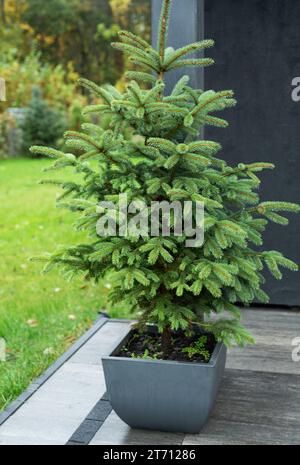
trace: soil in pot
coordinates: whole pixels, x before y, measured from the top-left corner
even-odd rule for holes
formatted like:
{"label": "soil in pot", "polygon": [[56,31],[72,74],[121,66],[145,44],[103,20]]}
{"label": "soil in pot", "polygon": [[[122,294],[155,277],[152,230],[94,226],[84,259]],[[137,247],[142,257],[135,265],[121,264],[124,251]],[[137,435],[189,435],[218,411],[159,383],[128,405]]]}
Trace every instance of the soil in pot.
{"label": "soil in pot", "polygon": [[114,356],[119,357],[147,359],[162,360],[169,360],[181,362],[204,363],[208,363],[216,345],[215,337],[209,333],[201,333],[197,332],[188,336],[181,331],[172,333],[171,346],[167,355],[162,352],[161,335],[155,331],[140,332],[134,329],[125,343]]}

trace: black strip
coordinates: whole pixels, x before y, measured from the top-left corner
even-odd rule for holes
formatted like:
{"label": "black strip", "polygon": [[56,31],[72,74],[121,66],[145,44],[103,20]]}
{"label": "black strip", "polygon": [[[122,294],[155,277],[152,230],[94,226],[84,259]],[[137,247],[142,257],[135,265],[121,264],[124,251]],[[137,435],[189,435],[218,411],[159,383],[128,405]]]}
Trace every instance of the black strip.
{"label": "black strip", "polygon": [[67,361],[99,330],[108,320],[107,315],[101,312],[99,317],[91,328],[72,346],[57,360],[39,377],[35,381],[15,400],[0,414],[0,426],[23,405],[45,382]]}
{"label": "black strip", "polygon": [[[255,303],[255,302],[246,307],[247,308],[256,310],[263,309],[261,310],[280,311],[285,311],[300,312],[300,306],[280,305],[275,304],[271,304]],[[239,303],[239,306],[243,307],[243,304]]]}
{"label": "black strip", "polygon": [[66,444],[67,445],[88,445],[98,431],[103,425],[105,421],[111,412],[112,408],[110,404],[106,392],[98,403],[94,407],[90,412],[85,419],[74,433]]}

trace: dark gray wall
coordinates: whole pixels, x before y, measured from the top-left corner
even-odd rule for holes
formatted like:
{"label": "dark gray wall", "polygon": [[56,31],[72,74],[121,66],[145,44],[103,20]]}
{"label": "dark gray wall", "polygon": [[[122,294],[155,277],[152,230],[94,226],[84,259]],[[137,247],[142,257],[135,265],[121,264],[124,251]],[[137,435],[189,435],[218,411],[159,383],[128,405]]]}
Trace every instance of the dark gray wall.
{"label": "dark gray wall", "polygon": [[[284,200],[300,202],[300,187],[299,183],[300,165],[300,103],[293,102],[291,98],[291,82],[293,77],[300,76],[300,0],[205,0],[205,36],[217,40],[212,55],[216,61],[216,66],[206,69],[205,78],[205,87],[216,89],[234,89],[239,105],[225,113],[231,125],[227,130],[206,130],[206,137],[220,141],[224,148],[223,153],[226,160],[233,163],[241,162],[270,161],[276,164],[277,169],[263,174],[262,179],[261,196],[263,200]],[[278,249],[300,264],[299,230],[300,215],[290,215],[290,225],[286,227],[272,225],[266,235],[265,249]],[[277,304],[300,305],[300,274],[286,271],[282,281],[277,281],[267,274],[267,283],[265,287],[271,298],[272,303]]]}
{"label": "dark gray wall", "polygon": [[[216,66],[205,69],[205,89],[234,89],[238,102],[238,107],[225,112],[231,126],[227,130],[207,129],[205,136],[223,143],[223,157],[230,163],[261,161],[273,161],[278,168],[262,175],[261,199],[266,200],[284,200],[300,202],[300,188],[298,178],[300,170],[300,103],[293,102],[291,98],[291,82],[293,77],[300,76],[300,0],[205,0],[205,38],[212,38],[216,40],[216,47],[208,54],[216,59]],[[203,0],[174,0],[169,44],[180,46],[203,37]],[[277,249],[300,264],[300,250],[298,237],[300,221],[300,215],[290,215],[290,226],[271,225],[265,237],[265,249]],[[272,304],[300,305],[300,274],[286,271],[282,281],[277,281],[267,274],[267,283],[265,287],[271,298]],[[152,14],[155,26],[161,0],[152,0],[154,8]],[[193,82],[201,87],[203,75],[193,76]]]}

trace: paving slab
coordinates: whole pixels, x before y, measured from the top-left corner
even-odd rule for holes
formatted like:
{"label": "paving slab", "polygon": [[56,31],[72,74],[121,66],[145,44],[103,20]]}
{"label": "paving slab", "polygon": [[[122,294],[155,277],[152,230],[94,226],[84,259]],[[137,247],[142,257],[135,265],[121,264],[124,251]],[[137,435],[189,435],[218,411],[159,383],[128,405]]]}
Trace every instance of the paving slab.
{"label": "paving slab", "polygon": [[114,411],[113,411],[90,443],[90,445],[165,445],[180,445],[184,438],[183,434],[168,433],[155,431],[139,430],[134,430],[129,427],[118,417]]}

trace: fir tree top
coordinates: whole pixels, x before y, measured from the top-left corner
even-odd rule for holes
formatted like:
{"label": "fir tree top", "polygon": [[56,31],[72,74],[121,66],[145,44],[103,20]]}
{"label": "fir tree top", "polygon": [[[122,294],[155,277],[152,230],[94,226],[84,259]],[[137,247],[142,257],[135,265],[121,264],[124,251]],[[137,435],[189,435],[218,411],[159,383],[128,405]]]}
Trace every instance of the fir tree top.
{"label": "fir tree top", "polygon": [[[219,111],[234,106],[236,102],[231,90],[214,91],[190,88],[187,75],[179,80],[170,95],[165,94],[164,75],[171,70],[191,66],[208,66],[213,64],[212,58],[189,58],[189,53],[213,47],[213,40],[200,41],[175,50],[166,46],[171,0],[163,0],[157,50],[144,40],[127,31],[119,32],[120,42],[112,43],[113,47],[129,55],[138,70],[127,72],[128,84],[123,94],[111,85],[99,86],[82,78],[80,83],[97,97],[98,103],[85,108],[84,114],[110,117],[109,129],[103,130],[100,124],[84,123],[81,132],[68,131],[65,135],[67,147],[81,156],[42,147],[32,147],[32,153],[47,155],[56,159],[51,169],[73,168],[78,175],[78,182],[60,182],[63,192],[58,202],[79,214],[78,228],[88,231],[89,237],[84,244],[60,249],[47,258],[46,271],[59,264],[68,274],[83,273],[86,278],[98,280],[109,274],[113,286],[110,296],[111,303],[126,302],[139,317],[139,324],[155,323],[163,334],[179,329],[188,330],[194,322],[214,333],[218,341],[242,344],[254,342],[240,322],[241,311],[237,303],[248,304],[255,300],[268,303],[268,297],[261,288],[264,282],[263,270],[266,266],[276,278],[281,279],[280,266],[297,271],[297,265],[277,251],[265,251],[261,249],[263,232],[270,221],[284,225],[289,223],[281,212],[298,212],[300,206],[286,202],[261,202],[258,192],[260,181],[257,174],[263,170],[275,168],[271,163],[260,162],[231,166],[217,156],[221,149],[220,143],[200,138],[200,129],[207,125],[225,128],[229,125],[226,120],[215,115]],[[185,248],[185,237],[162,237],[131,236],[99,237],[96,232],[97,206],[103,200],[117,203],[119,194],[127,194],[129,200],[143,200],[148,206],[153,201],[203,201],[205,206],[205,234],[203,247]]]}

